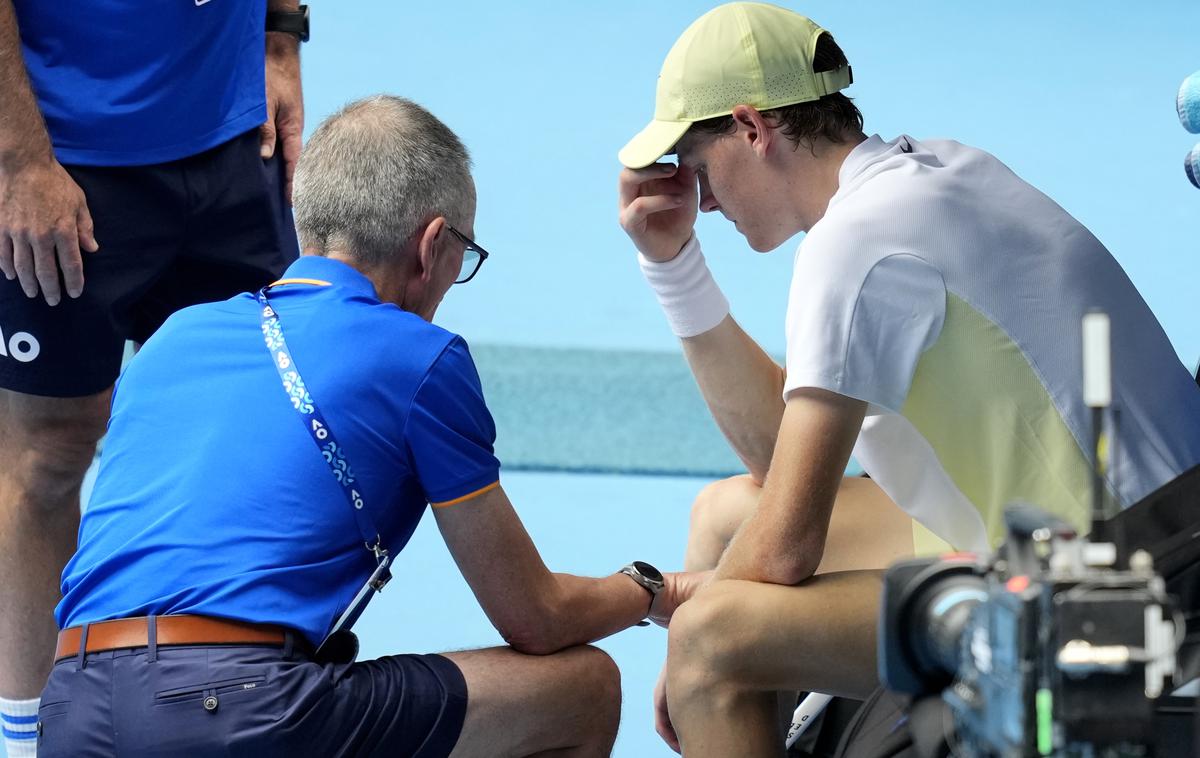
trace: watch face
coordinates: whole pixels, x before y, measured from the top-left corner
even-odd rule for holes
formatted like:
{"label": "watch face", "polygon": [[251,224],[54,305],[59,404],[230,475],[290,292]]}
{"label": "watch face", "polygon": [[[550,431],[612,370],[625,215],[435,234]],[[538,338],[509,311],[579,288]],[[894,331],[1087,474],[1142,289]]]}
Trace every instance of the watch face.
{"label": "watch face", "polygon": [[634,561],[633,565],[643,576],[652,581],[657,582],[663,581],[663,575],[655,567],[645,562],[639,561]]}

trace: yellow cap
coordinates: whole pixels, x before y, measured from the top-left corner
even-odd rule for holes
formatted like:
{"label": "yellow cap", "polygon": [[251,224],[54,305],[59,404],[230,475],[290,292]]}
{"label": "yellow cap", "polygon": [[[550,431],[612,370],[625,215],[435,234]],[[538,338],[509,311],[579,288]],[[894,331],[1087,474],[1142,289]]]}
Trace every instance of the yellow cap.
{"label": "yellow cap", "polygon": [[699,18],[682,34],[668,54],[658,78],[654,119],[619,152],[619,161],[630,169],[651,165],[672,148],[693,122],[728,114],[740,103],[764,110],[813,100],[848,87],[852,80],[849,65],[829,72],[813,73],[812,62],[818,38],[826,31],[805,17],[785,9],[764,3],[736,2],[717,7]]}

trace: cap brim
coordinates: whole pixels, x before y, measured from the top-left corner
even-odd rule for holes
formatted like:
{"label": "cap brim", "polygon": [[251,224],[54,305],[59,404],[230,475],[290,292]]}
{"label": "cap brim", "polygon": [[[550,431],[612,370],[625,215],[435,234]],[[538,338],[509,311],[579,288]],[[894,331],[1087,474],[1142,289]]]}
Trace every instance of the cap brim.
{"label": "cap brim", "polygon": [[690,126],[691,122],[682,122],[653,120],[620,150],[618,157],[621,163],[628,168],[637,169],[651,165],[673,148]]}

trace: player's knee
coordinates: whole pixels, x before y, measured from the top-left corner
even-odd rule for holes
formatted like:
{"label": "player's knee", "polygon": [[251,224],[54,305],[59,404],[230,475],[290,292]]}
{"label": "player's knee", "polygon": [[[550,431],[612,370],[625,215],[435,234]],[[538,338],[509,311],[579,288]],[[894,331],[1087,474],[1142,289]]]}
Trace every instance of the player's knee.
{"label": "player's knee", "polygon": [[703,589],[678,609],[673,616],[668,633],[668,676],[685,678],[694,687],[726,679],[734,675],[743,666],[747,649],[747,631],[739,621],[745,616],[737,595],[719,584]]}
{"label": "player's knee", "polygon": [[716,536],[728,530],[727,522],[731,521],[730,512],[733,507],[732,500],[739,497],[744,497],[744,490],[747,485],[744,481],[745,477],[733,477],[709,483],[697,494],[691,509],[691,529],[693,533],[700,532]]}
{"label": "player's knee", "polygon": [[718,635],[713,635],[711,627],[703,623],[705,613],[694,613],[683,617],[684,624],[676,632],[676,624],[679,619],[678,612],[670,627],[667,667],[667,695],[669,712],[678,714],[695,707],[707,709],[723,701],[736,690],[736,681],[725,672],[725,663],[728,659],[728,653]]}
{"label": "player's knee", "polygon": [[712,517],[712,512],[715,508],[724,480],[706,484],[696,496],[692,505],[690,519],[691,532],[707,530]]}

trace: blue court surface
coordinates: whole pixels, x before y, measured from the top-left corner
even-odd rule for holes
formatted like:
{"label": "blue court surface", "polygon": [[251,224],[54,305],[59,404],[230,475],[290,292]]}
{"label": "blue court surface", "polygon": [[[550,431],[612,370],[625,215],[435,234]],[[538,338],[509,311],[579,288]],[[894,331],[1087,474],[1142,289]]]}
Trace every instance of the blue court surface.
{"label": "blue court surface", "polygon": [[[473,154],[479,198],[476,239],[493,254],[474,281],[450,291],[437,322],[465,336],[478,360],[486,396],[497,420],[502,481],[550,569],[586,575],[606,575],[632,559],[649,560],[665,570],[681,568],[690,503],[705,482],[739,470],[705,409],[616,219],[617,150],[651,117],[657,68],[677,35],[712,2],[482,2],[400,3],[375,0],[341,3],[312,0],[313,34],[303,53],[308,131],[348,100],[383,91],[414,98],[456,130]],[[917,5],[818,0],[783,4],[810,16],[834,33],[853,65],[856,83],[848,91],[865,114],[867,134],[954,138],[990,151],[1080,219],[1111,249],[1151,306],[1189,369],[1200,355],[1200,256],[1196,252],[1199,194],[1184,177],[1184,157],[1197,138],[1181,129],[1173,106],[1176,89],[1200,64],[1200,6],[1183,0],[1144,4],[1074,0],[1018,7],[937,0]],[[396,578],[358,624],[364,656],[496,645],[501,641],[482,614],[427,517],[396,565]],[[714,274],[729,298],[736,318],[774,356],[784,352],[783,318],[795,240],[770,255],[757,255],[720,216],[701,218],[697,228]],[[666,632],[654,627],[631,629],[602,642],[623,671],[625,704],[615,755],[630,758],[673,755],[652,730],[651,691],[664,655]]]}

